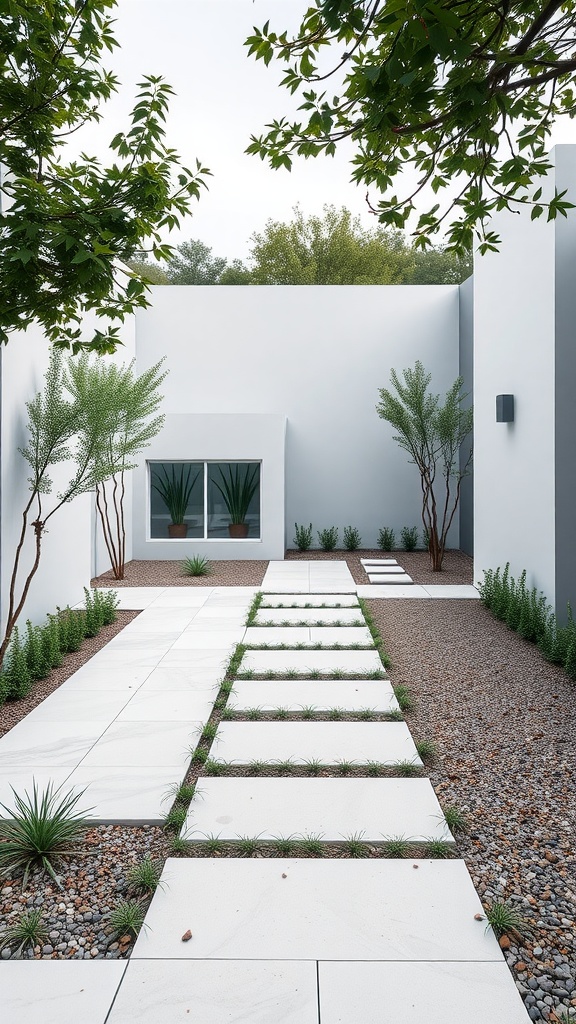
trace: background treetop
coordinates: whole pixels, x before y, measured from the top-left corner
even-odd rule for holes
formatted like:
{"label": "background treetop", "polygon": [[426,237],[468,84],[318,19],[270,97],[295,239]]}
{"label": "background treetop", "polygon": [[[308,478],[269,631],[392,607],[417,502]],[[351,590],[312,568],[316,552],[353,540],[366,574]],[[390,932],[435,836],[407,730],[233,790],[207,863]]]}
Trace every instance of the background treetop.
{"label": "background treetop", "polygon": [[[575,3],[560,0],[481,3],[471,0],[417,0],[409,5],[399,0],[318,0],[305,11],[296,37],[271,29],[269,21],[246,40],[251,54],[269,64],[274,58],[284,65],[283,85],[293,94],[301,89],[300,121],[281,117],[268,126],[267,134],[253,138],[247,151],[268,160],[272,168],[290,168],[294,156],[334,155],[338,143],[349,138],[356,144],[352,180],[373,187],[380,197],[372,206],[382,224],[402,229],[416,214],[415,242],[424,248],[442,230],[450,246],[470,248],[476,235],[481,251],[497,248],[499,239],[488,223],[494,211],[529,203],[534,219],[546,210],[550,220],[570,207],[563,193],[544,198],[540,180],[550,167],[546,154],[552,121],[561,114],[574,115]],[[407,167],[415,173],[417,184],[405,195],[396,195],[398,174]],[[421,210],[430,189],[438,199],[428,210]],[[334,76],[339,95],[329,94]]]}
{"label": "background treetop", "polygon": [[[67,163],[59,159],[64,141],[89,121],[100,121],[103,105],[118,88],[117,78],[102,67],[102,56],[116,46],[110,17],[117,0],[54,0],[30,3],[13,0],[0,11],[0,162],[5,170],[0,187],[3,203],[0,224],[0,286],[3,298],[0,314],[0,342],[5,344],[11,332],[38,322],[49,340],[62,347],[113,351],[119,341],[119,323],[136,308],[147,304],[145,280],[121,266],[138,250],[147,249],[162,260],[172,251],[163,241],[163,233],[177,226],[199,194],[208,171],[198,163],[194,171],[181,166],[176,152],[165,143],[164,126],[172,88],[159,77],[143,76],[128,128],[111,139],[112,162],[108,167],[87,155]],[[87,311],[94,311],[101,324],[89,341],[83,339],[80,328]]]}

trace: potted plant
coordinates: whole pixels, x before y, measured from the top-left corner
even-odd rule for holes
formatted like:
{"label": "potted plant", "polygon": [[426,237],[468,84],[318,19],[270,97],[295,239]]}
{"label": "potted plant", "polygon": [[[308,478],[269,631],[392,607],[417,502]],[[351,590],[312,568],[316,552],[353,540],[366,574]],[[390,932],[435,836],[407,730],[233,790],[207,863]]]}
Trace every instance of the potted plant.
{"label": "potted plant", "polygon": [[157,472],[157,480],[151,484],[161,497],[169,512],[172,520],[168,527],[169,538],[186,538],[188,527],[184,520],[186,512],[195,483],[200,475],[198,470],[192,478],[192,468],[189,464],[185,471],[184,465],[179,465],[176,472],[176,466],[172,463],[171,474],[168,473],[166,467],[162,466]]}
{"label": "potted plant", "polygon": [[221,484],[213,480],[214,485],[221,495],[231,520],[228,529],[231,538],[245,538],[248,534],[249,524],[245,522],[250,504],[259,485],[259,465],[245,467],[240,464],[228,465],[226,475],[220,467]]}

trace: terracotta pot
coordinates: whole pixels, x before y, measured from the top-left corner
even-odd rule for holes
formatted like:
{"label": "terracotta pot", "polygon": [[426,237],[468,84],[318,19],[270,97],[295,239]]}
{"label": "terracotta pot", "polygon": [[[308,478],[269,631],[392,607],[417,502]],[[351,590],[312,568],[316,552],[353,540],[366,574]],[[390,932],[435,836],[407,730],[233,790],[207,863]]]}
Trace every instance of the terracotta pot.
{"label": "terracotta pot", "polygon": [[242,538],[246,538],[248,534],[249,524],[245,523],[239,524],[229,524],[228,529],[230,537],[235,539]]}
{"label": "terracotta pot", "polygon": [[188,524],[183,523],[181,524],[176,524],[172,523],[168,525],[168,533],[170,538],[186,538],[188,529]]}

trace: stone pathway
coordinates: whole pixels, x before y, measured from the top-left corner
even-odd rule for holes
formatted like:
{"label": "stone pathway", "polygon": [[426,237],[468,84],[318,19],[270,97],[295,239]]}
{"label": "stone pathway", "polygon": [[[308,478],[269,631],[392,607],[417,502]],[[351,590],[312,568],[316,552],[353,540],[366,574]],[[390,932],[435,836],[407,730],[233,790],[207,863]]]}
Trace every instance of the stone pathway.
{"label": "stone pathway", "polygon": [[[260,842],[313,837],[323,845],[361,840],[377,845],[403,835],[414,844],[453,840],[429,780],[394,776],[398,764],[422,765],[406,723],[381,718],[398,712],[398,703],[358,606],[355,586],[345,563],[271,563],[264,585],[265,597],[254,623],[246,633],[243,622],[255,588],[121,590],[123,607],[144,606],[143,614],[42,705],[43,715],[11,745],[19,766],[11,781],[36,775],[91,784],[88,794],[106,820],[156,820],[167,783],[182,780],[197,724],[207,720],[226,661],[237,643],[286,645],[280,650],[246,650],[229,701],[229,709],[340,709],[345,713],[370,709],[382,717],[377,721],[221,721],[209,756],[239,774],[200,777],[182,834],[195,843],[257,836]],[[240,858],[208,857],[168,860],[130,961],[10,961],[0,966],[2,1024],[27,1024],[33,1016],[48,1024],[174,1024],[191,1019],[213,1024],[416,1024],[527,1024],[526,1012],[462,860],[272,857]],[[284,761],[330,765],[331,777],[262,777],[251,769]],[[346,761],[367,769],[370,762],[388,766],[392,777],[345,777],[337,767]],[[7,779],[4,740],[0,740],[0,784]]]}

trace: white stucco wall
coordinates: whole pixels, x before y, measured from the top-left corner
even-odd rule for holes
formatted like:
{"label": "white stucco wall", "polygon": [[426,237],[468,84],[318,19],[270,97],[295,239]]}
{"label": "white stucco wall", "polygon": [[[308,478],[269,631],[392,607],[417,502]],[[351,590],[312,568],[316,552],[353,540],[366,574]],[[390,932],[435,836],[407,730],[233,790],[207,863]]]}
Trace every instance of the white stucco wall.
{"label": "white stucco wall", "polygon": [[[365,546],[375,545],[379,528],[387,524],[399,532],[402,525],[420,525],[420,489],[418,473],[392,440],[393,431],[375,413],[380,388],[389,385],[390,370],[411,366],[419,358],[433,373],[433,388],[442,394],[458,374],[458,288],[454,286],[422,287],[169,287],[154,287],[152,307],[137,313],[137,365],[140,370],[165,353],[170,374],[164,386],[166,412],[171,415],[272,415],[286,418],[286,543],[293,547],[294,522],[314,524],[314,531],[330,525],[358,527]],[[150,543],[144,549],[138,541],[134,557],[182,557],[168,552],[159,554]],[[134,513],[135,535],[143,536],[141,490]],[[231,557],[232,550],[221,544],[209,557]],[[225,458],[224,453],[204,454],[197,447],[195,458]],[[260,557],[246,547],[233,557]],[[458,546],[457,525],[451,535],[451,546]],[[166,449],[166,458],[177,456]]]}
{"label": "white stucco wall", "polygon": [[[503,212],[494,218],[493,228],[502,238],[501,251],[476,258],[474,280],[475,358],[474,362],[475,446],[475,578],[480,580],[484,569],[510,563],[514,577],[526,568],[529,584],[542,589],[553,604],[555,600],[557,547],[555,497],[557,470],[555,428],[556,391],[555,374],[557,333],[556,312],[558,301],[558,232],[569,233],[576,239],[576,218],[548,223],[545,217],[531,222],[529,208],[519,214]],[[567,198],[574,202],[574,159],[564,162],[562,171],[551,171],[545,186],[545,195],[552,196],[554,187],[571,189]],[[515,420],[513,424],[496,423],[495,398],[500,392],[515,395]],[[574,291],[573,272],[563,287]],[[560,472],[575,472],[568,464],[559,467]]]}
{"label": "white stucco wall", "polygon": [[[17,541],[21,530],[22,511],[29,497],[27,480],[29,467],[17,450],[26,443],[27,403],[42,388],[44,373],[48,364],[49,348],[39,329],[32,327],[27,332],[14,334],[0,355],[1,363],[1,536],[0,559],[2,622],[4,626],[8,605],[9,583]],[[90,577],[90,495],[83,495],[61,508],[50,522],[43,540],[40,566],[31,586],[21,620],[22,626],[28,616],[34,623],[43,621],[47,613],[83,599],[83,587],[88,585]],[[44,499],[46,509],[50,509],[53,498],[69,478],[66,463],[55,467],[52,476],[54,483],[53,493]],[[33,532],[30,526],[22,558],[21,581],[34,559],[34,543]]]}

